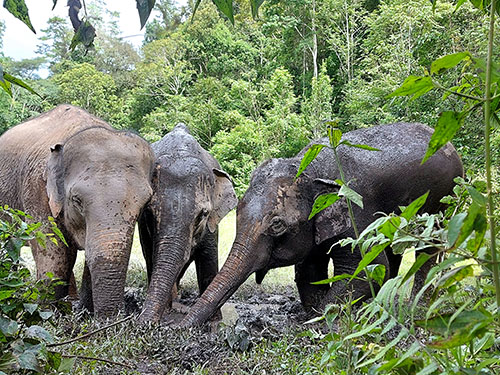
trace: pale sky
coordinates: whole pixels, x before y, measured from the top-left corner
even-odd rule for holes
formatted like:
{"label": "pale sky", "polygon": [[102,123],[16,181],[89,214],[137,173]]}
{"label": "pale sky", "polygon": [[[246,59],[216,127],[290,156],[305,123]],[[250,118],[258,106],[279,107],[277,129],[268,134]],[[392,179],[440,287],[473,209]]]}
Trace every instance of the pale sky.
{"label": "pale sky", "polygon": [[[5,25],[5,31],[3,41],[3,51],[5,56],[11,57],[16,60],[20,60],[24,58],[31,58],[36,56],[35,52],[37,44],[39,44],[38,38],[41,34],[41,29],[46,28],[46,21],[53,16],[68,17],[68,9],[66,0],[59,0],[53,12],[52,10],[53,0],[25,0],[29,10],[31,22],[38,34],[35,34],[22,22],[10,14],[7,10],[0,6],[0,20],[4,21]],[[105,2],[110,10],[120,12],[119,25],[122,32],[120,36],[142,35],[124,39],[137,47],[141,46],[145,28],[140,31],[140,22],[135,0],[107,0]]]}

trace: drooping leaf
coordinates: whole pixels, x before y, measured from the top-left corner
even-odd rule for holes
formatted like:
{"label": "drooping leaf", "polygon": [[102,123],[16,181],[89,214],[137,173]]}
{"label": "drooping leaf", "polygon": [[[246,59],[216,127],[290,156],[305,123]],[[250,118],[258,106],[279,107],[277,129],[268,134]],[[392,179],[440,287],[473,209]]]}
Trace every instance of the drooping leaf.
{"label": "drooping leaf", "polygon": [[427,192],[421,196],[408,205],[402,212],[400,216],[404,218],[408,221],[414,216],[425,203],[427,199],[429,192]]}
{"label": "drooping leaf", "polygon": [[213,0],[213,1],[218,8],[231,22],[234,26],[234,22],[233,5],[232,0]]}
{"label": "drooping leaf", "polygon": [[250,0],[251,7],[252,13],[252,17],[255,19],[259,18],[258,17],[258,10],[264,1],[265,0]]}
{"label": "drooping leaf", "polygon": [[318,213],[335,203],[336,201],[340,199],[339,195],[335,193],[326,193],[328,194],[323,194],[317,197],[314,203],[310,214],[308,218],[309,221],[312,218]]}
{"label": "drooping leaf", "polygon": [[398,96],[409,96],[413,95],[412,99],[416,99],[435,87],[432,81],[431,77],[427,76],[409,76],[397,90],[387,96],[387,98]]}
{"label": "drooping leaf", "polygon": [[328,127],[328,135],[330,144],[333,148],[337,148],[340,143],[340,141],[342,137],[342,132],[340,129],[333,127]]}
{"label": "drooping leaf", "polygon": [[93,43],[94,39],[96,35],[94,27],[87,20],[81,23],[72,40],[70,46],[70,50],[74,50],[74,49],[80,42],[88,49]]}
{"label": "drooping leaf", "polygon": [[472,58],[470,52],[460,52],[458,53],[450,54],[437,59],[431,65],[431,74],[438,74],[442,72],[447,69],[449,69],[454,67],[464,60]]}
{"label": "drooping leaf", "polygon": [[[146,23],[155,4],[155,0],[136,0],[136,5],[139,13],[141,29],[145,26]],[[199,1],[197,1],[197,4],[199,4]]]}
{"label": "drooping leaf", "polygon": [[449,222],[448,229],[448,247],[452,247],[455,243],[460,233],[460,230],[467,215],[467,213],[463,212],[462,212],[458,214],[454,216],[453,216]]}
{"label": "drooping leaf", "polygon": [[466,278],[474,275],[473,266],[470,264],[461,266],[451,270],[441,277],[438,284],[437,289],[442,288],[440,289],[445,289],[458,282]]}
{"label": "drooping leaf", "polygon": [[340,189],[338,193],[339,196],[344,196],[351,201],[363,209],[363,200],[361,195],[352,189],[350,188],[345,184],[343,184]]}
{"label": "drooping leaf", "polygon": [[38,93],[36,91],[23,81],[9,74],[4,72],[3,74],[3,78],[7,81],[11,83],[19,86],[38,96],[41,98],[43,97]]}
{"label": "drooping leaf", "polygon": [[448,142],[450,141],[461,126],[463,122],[463,117],[461,113],[452,111],[446,111],[441,113],[438,122],[432,135],[425,155],[422,161],[422,165],[426,161],[436,152]]}
{"label": "drooping leaf", "polygon": [[5,80],[4,77],[4,73],[3,68],[0,64],[0,87],[8,94],[12,97],[11,83]]}
{"label": "drooping leaf", "polygon": [[351,275],[349,274],[340,274],[328,279],[323,280],[315,282],[311,282],[311,284],[316,285],[321,285],[333,283],[335,282],[349,278],[351,278]]}
{"label": "drooping leaf", "polygon": [[381,151],[381,150],[367,145],[361,144],[353,144],[346,140],[345,140],[340,143],[340,144],[345,145],[349,147],[362,149],[370,151]]}
{"label": "drooping leaf", "polygon": [[474,202],[481,206],[486,206],[487,204],[487,200],[485,196],[476,189],[474,188],[469,186],[468,188],[467,186],[467,190],[471,196]]}
{"label": "drooping leaf", "polygon": [[31,23],[27,7],[24,0],[4,0],[3,7],[7,9],[12,15],[20,20],[24,23],[36,34],[35,30]]}
{"label": "drooping leaf", "polygon": [[297,179],[307,167],[317,156],[322,149],[327,146],[320,144],[313,144],[307,151],[304,155],[302,159],[297,173],[295,177],[295,179]]}
{"label": "drooping leaf", "polygon": [[53,0],[53,5],[52,12],[54,10],[56,5],[57,5],[57,0]]}

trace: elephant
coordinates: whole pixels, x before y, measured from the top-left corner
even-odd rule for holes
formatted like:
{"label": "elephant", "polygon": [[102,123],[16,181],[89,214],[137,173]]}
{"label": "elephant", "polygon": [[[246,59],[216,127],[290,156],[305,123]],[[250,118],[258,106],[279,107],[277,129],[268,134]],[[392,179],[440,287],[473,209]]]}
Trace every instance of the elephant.
{"label": "elephant", "polygon": [[204,291],[218,271],[218,224],[223,217],[237,205],[237,199],[229,175],[222,170],[217,160],[201,147],[185,125],[181,123],[159,141],[152,144],[156,159],[153,180],[153,197],[142,213],[139,219],[139,233],[146,262],[149,285],[140,321],[159,322],[166,308],[171,308],[173,290],[189,265],[194,259],[200,293]]}
{"label": "elephant", "polygon": [[[308,146],[295,157],[284,159],[272,159],[265,162],[253,172],[249,187],[237,207],[237,234],[231,250],[221,270],[179,325],[185,327],[202,324],[224,303],[252,273],[256,272],[256,282],[260,283],[269,269],[295,265],[295,280],[302,305],[309,314],[323,310],[325,306],[351,294],[353,299],[370,296],[370,290],[366,281],[355,279],[348,285],[343,281],[320,285],[310,283],[328,278],[328,265],[331,259],[334,266],[334,275],[353,274],[361,259],[360,250],[351,250],[350,246],[340,247],[338,240],[355,236],[345,199],[341,199],[309,220],[308,216],[315,200],[320,194],[337,192],[339,188],[335,180],[341,178],[332,148],[324,148],[299,178],[295,179],[302,158]],[[452,192],[455,177],[463,175],[462,163],[453,146],[449,142],[425,163],[420,165],[433,131],[425,125],[418,123],[395,123],[347,132],[342,136],[352,144],[365,144],[380,150],[374,151],[340,145],[337,150],[339,160],[350,188],[362,195],[364,208],[353,206],[353,215],[360,232],[376,219],[374,215],[379,212],[389,213],[398,211],[400,205],[408,204],[428,191],[429,195],[422,210],[431,213],[437,212],[441,207],[440,198]],[[389,250],[380,254],[372,263],[386,265],[387,277],[396,277],[402,257]],[[317,143],[328,145],[328,138],[321,138]]]}
{"label": "elephant", "polygon": [[56,288],[56,298],[67,297],[71,278],[74,288],[73,268],[78,250],[85,249],[85,262],[80,297],[81,303],[98,316],[107,317],[116,314],[123,306],[126,275],[136,221],[142,208],[149,200],[152,194],[151,181],[154,163],[154,153],[147,142],[133,133],[115,130],[108,124],[78,107],[64,104],[8,130],[0,138],[0,202],[30,214],[35,221],[47,223],[48,217],[53,217],[68,243],[56,245],[49,241],[44,249],[34,241],[30,243],[37,270],[37,278],[42,279],[49,272],[66,284]]}

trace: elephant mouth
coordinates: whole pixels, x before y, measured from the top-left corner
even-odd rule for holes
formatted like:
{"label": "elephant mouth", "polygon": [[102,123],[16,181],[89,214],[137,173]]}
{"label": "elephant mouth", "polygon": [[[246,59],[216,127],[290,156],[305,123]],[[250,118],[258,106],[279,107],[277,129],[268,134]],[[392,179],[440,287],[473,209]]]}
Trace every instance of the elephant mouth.
{"label": "elephant mouth", "polygon": [[255,276],[256,282],[257,284],[261,284],[264,278],[268,272],[269,271],[269,267],[268,269],[267,267],[260,270],[256,271]]}

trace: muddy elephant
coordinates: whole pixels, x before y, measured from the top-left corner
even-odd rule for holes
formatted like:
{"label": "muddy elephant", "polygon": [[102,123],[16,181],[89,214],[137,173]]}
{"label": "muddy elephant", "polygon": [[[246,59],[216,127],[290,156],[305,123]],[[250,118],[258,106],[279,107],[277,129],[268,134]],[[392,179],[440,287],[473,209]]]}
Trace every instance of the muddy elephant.
{"label": "muddy elephant", "polygon": [[[315,309],[321,311],[327,303],[335,303],[338,297],[344,298],[351,291],[353,299],[371,295],[367,283],[359,280],[353,280],[348,286],[342,281],[327,285],[312,285],[311,282],[327,279],[329,261],[333,262],[335,275],[354,272],[361,258],[359,251],[352,252],[350,247],[331,246],[344,237],[354,237],[353,227],[348,215],[346,201],[340,200],[308,221],[314,200],[320,194],[336,192],[339,187],[334,181],[340,177],[331,149],[324,149],[295,182],[294,178],[307,147],[295,157],[287,159],[273,159],[264,163],[253,173],[249,188],[237,207],[237,234],[229,256],[219,273],[183,320],[181,326],[198,325],[207,320],[235,291],[252,273],[256,272],[256,282],[260,283],[268,270],[279,267],[295,265],[295,278],[302,304],[308,310]],[[366,144],[382,150],[378,152],[340,146],[338,150],[346,181],[350,181],[350,187],[363,196],[364,210],[354,205],[354,216],[360,232],[374,220],[376,212],[395,213],[400,205],[406,205],[426,192],[431,191],[423,210],[434,213],[440,209],[440,199],[451,192],[454,185],[453,179],[464,174],[461,161],[452,145],[448,144],[421,166],[421,161],[425,153],[432,131],[429,127],[416,123],[398,123],[347,132],[343,138],[355,144]],[[402,258],[389,252],[381,254],[373,263],[385,264],[390,277],[396,276]],[[328,139],[322,139],[317,143],[328,144]]]}
{"label": "muddy elephant", "polygon": [[141,321],[159,321],[165,309],[171,307],[173,289],[190,263],[194,260],[200,293],[204,291],[218,271],[217,228],[221,219],[237,205],[237,199],[230,178],[220,167],[219,163],[205,150],[198,143],[184,124],[179,124],[162,139],[151,145],[157,158],[153,178],[153,197],[139,218],[139,231],[147,268],[149,284],[146,300],[140,317]]}
{"label": "muddy elephant", "polygon": [[152,195],[151,181],[154,162],[154,155],[148,143],[133,133],[117,131],[105,122],[76,107],[69,105],[60,105],[54,109],[14,127],[0,136],[0,203],[28,212],[37,221],[46,222],[49,215],[54,217],[70,246],[48,242],[46,248],[42,248],[34,240],[31,245],[36,265],[38,278],[43,278],[48,271],[67,283],[56,290],[56,297],[66,297],[78,249],[85,249],[85,266],[80,297],[83,304],[100,316],[111,316],[122,308],[125,282],[135,224],[140,211]]}

